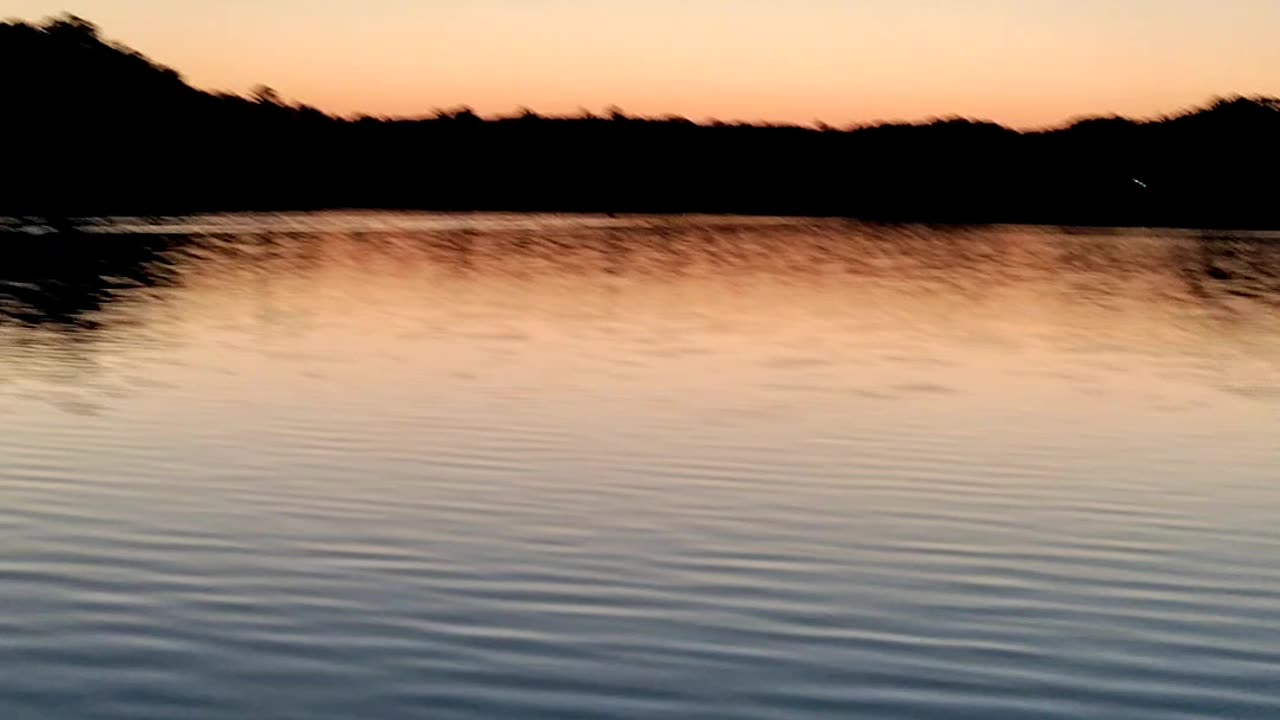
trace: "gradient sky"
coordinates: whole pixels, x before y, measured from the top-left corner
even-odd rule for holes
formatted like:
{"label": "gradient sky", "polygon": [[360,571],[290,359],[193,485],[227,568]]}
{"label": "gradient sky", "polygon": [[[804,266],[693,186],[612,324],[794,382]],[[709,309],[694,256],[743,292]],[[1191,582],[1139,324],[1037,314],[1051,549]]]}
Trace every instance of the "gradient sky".
{"label": "gradient sky", "polygon": [[618,105],[632,113],[837,124],[958,114],[1025,126],[1055,124],[1071,116],[1109,112],[1144,115],[1174,110],[1230,93],[1280,95],[1280,0],[560,0],[6,0],[1,14],[30,20],[68,10],[100,24],[105,33],[180,71],[197,87],[242,91],[264,82],[284,95],[334,112],[414,115],[465,103],[484,113],[508,112],[521,105],[554,114]]}

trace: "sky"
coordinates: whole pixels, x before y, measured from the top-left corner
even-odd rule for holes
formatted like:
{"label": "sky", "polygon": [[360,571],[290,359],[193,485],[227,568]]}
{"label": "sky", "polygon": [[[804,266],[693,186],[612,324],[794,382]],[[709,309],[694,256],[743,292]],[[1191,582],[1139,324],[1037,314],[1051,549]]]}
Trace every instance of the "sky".
{"label": "sky", "polygon": [[31,20],[68,11],[99,24],[104,33],[179,71],[196,87],[243,92],[260,83],[273,87],[283,96],[341,114],[422,115],[436,108],[468,105],[485,114],[508,113],[523,106],[551,115],[618,106],[630,113],[755,121],[853,123],[960,115],[1025,127],[1056,125],[1072,117],[1113,112],[1144,116],[1174,111],[1231,93],[1280,95],[1280,0],[546,0],[4,0],[0,15]]}

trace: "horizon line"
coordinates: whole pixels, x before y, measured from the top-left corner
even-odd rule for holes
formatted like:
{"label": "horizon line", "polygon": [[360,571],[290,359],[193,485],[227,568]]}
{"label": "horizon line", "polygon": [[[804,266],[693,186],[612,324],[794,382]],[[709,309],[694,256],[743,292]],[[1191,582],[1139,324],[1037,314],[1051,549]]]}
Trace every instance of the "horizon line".
{"label": "horizon line", "polygon": [[601,115],[583,105],[576,112],[542,113],[524,104],[515,104],[508,113],[499,112],[479,113],[467,102],[433,106],[419,113],[400,114],[357,111],[343,113],[325,109],[322,105],[294,100],[279,94],[271,84],[259,82],[242,91],[192,84],[181,69],[156,59],[123,41],[104,35],[99,24],[69,11],[32,21],[13,17],[0,17],[0,24],[21,24],[42,30],[58,22],[72,22],[90,27],[99,41],[110,47],[139,57],[157,67],[172,72],[189,88],[212,95],[230,96],[252,101],[266,101],[298,109],[312,109],[336,120],[357,121],[366,118],[387,122],[415,122],[428,121],[459,113],[469,113],[484,121],[514,120],[530,116],[547,120],[580,120],[621,118],[645,121],[681,121],[704,127],[713,127],[718,125],[848,132],[878,127],[919,126],[949,122],[963,122],[994,126],[1021,134],[1033,134],[1067,129],[1084,121],[1115,120],[1141,124],[1162,122],[1209,109],[1223,103],[1247,101],[1280,105],[1280,97],[1265,94],[1234,91],[1210,94],[1205,100],[1185,104],[1173,109],[1146,115],[1130,115],[1106,111],[1068,115],[1058,120],[1042,124],[1024,125],[1001,122],[987,117],[957,113],[933,113],[911,117],[886,118],[881,117],[835,124],[816,118],[808,122],[778,121],[709,116],[695,119],[678,113],[629,114],[616,102],[603,106]]}
{"label": "horizon line", "polygon": [[[894,119],[878,118],[835,125],[816,119],[808,123],[755,119],[707,117],[693,118],[676,113],[634,114],[617,105],[607,105],[598,113],[584,106],[574,113],[543,113],[524,105],[517,105],[507,112],[480,113],[467,103],[433,107],[423,113],[405,114],[356,112],[342,113],[329,111],[317,105],[277,96],[276,103],[286,108],[314,110],[335,119],[354,122],[366,119],[383,122],[419,122],[436,120],[467,113],[484,122],[514,121],[529,118],[553,121],[605,120],[620,119],[650,122],[683,122],[702,127],[728,126],[846,132],[882,127],[925,126],[938,123],[959,122],[993,126],[1022,134],[1059,131],[1088,121],[1118,121],[1140,124],[1158,123],[1208,110],[1225,103],[1246,102],[1271,104],[1280,112],[1280,97],[1259,93],[1249,94],[1233,92],[1212,95],[1200,102],[1183,105],[1175,109],[1148,115],[1129,115],[1113,112],[1074,114],[1050,124],[1023,126],[1005,123],[985,117],[957,113],[924,115],[913,118],[902,117]],[[259,88],[275,92],[271,85],[259,84],[245,92],[216,88],[189,87],[214,95],[235,97],[250,101],[262,101],[254,95]],[[185,83],[185,76],[175,70]]]}

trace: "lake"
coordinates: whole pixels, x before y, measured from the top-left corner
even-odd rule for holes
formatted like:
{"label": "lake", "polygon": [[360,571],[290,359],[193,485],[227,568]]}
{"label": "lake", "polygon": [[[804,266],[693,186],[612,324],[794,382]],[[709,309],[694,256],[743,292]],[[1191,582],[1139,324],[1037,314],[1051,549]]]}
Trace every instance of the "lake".
{"label": "lake", "polygon": [[82,236],[0,236],[0,718],[193,718],[1266,718],[1280,717],[1280,234],[1010,227],[938,228],[795,219],[326,213],[99,220]]}

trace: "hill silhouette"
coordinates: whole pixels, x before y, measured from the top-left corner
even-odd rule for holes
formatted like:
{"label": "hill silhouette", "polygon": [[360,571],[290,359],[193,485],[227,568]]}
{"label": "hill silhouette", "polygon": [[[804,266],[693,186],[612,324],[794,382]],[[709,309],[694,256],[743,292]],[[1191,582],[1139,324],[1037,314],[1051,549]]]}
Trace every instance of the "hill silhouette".
{"label": "hill silhouette", "polygon": [[36,23],[0,22],[0,128],[6,162],[0,176],[0,214],[51,216],[178,213],[195,211],[354,208],[730,213],[828,215],[899,221],[1280,227],[1280,99],[1224,98],[1198,110],[1147,120],[1100,116],[1046,131],[1024,131],[958,118],[842,129],[731,123],[697,124],[679,117],[641,118],[615,111],[606,116],[546,117],[530,112],[485,120],[464,107],[421,118],[338,117],[284,100],[266,87],[248,97],[193,89],[178,73],[102,36],[93,24],[72,15]]}

